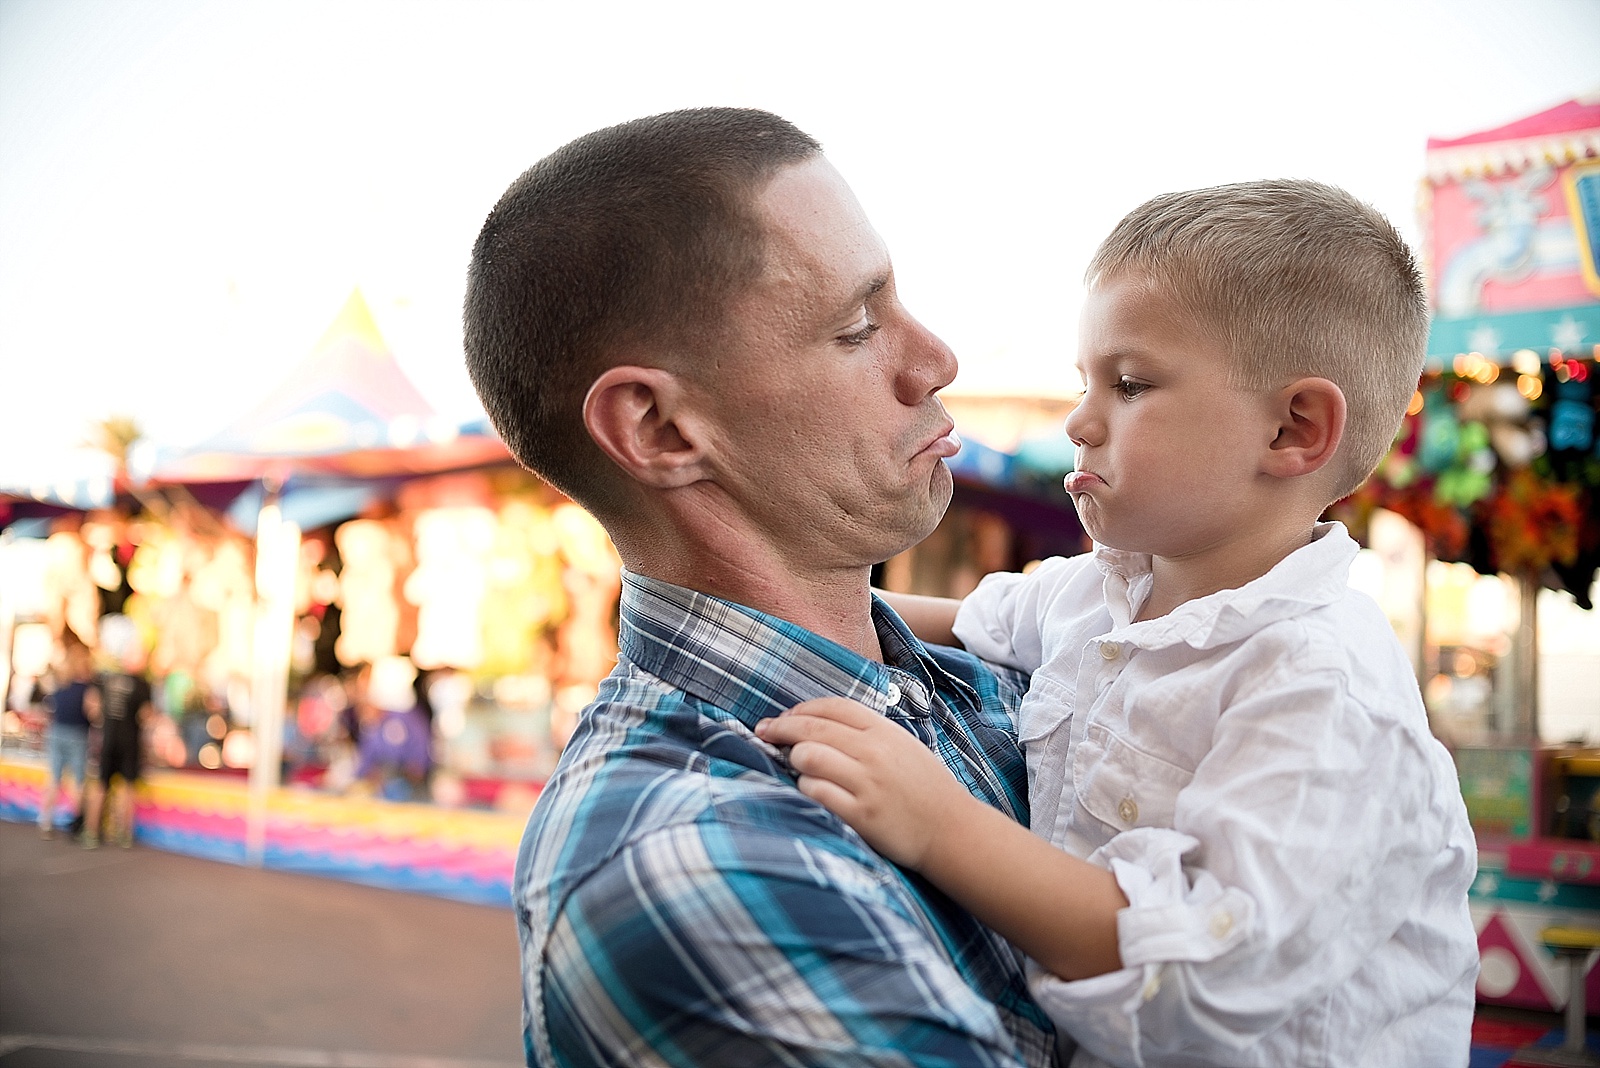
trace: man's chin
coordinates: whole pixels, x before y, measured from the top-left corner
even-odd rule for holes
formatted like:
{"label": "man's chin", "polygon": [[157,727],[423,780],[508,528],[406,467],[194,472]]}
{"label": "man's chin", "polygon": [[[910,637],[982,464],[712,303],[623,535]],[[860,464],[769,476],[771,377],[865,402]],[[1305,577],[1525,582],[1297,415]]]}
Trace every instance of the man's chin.
{"label": "man's chin", "polygon": [[953,496],[953,477],[944,462],[940,460],[931,478],[927,490],[914,502],[908,502],[904,523],[899,525],[903,533],[900,544],[889,553],[890,557],[898,555],[920,543],[933,533],[947,512]]}
{"label": "man's chin", "polygon": [[935,528],[947,511],[953,496],[953,475],[946,463],[942,459],[935,468],[930,480],[931,499],[936,515],[934,521]]}

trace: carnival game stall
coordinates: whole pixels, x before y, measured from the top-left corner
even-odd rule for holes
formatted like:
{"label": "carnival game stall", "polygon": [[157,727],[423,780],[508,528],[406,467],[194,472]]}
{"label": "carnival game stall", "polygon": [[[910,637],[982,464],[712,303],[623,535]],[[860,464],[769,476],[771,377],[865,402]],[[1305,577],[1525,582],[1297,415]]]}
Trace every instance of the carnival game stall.
{"label": "carnival game stall", "polygon": [[[427,725],[432,741],[427,782],[383,795],[408,800],[433,796],[433,770],[441,770],[439,801],[482,800],[483,790],[454,789],[450,774],[502,775],[525,785],[510,792],[522,804],[552,758],[538,752],[520,765],[463,766],[472,746],[461,739],[470,720],[505,721],[507,728],[491,747],[522,752],[540,748],[525,725],[550,715],[523,697],[532,688],[506,678],[530,666],[484,653],[486,622],[478,611],[497,586],[485,573],[480,541],[495,538],[498,511],[538,516],[561,506],[558,496],[513,466],[504,447],[482,422],[461,426],[441,419],[400,370],[359,292],[351,297],[312,352],[275,390],[213,438],[181,453],[146,459],[151,485],[185,487],[248,480],[228,511],[232,526],[255,533],[255,598],[248,720],[255,740],[252,768],[269,772],[285,762],[295,779],[357,792],[370,784],[346,768],[363,722],[348,706],[362,702],[365,667],[402,657],[416,674],[416,703],[429,714],[436,696],[443,714]],[[542,566],[501,564],[503,571],[553,573],[558,587],[566,564],[552,555]],[[559,628],[568,601],[543,597]],[[403,710],[368,708],[374,727]],[[524,630],[494,630],[500,642],[528,637]],[[285,745],[281,761],[269,750]],[[551,501],[542,511],[528,501]]]}
{"label": "carnival game stall", "polygon": [[[1559,1009],[1566,1001],[1565,966],[1544,942],[1555,924],[1600,929],[1600,751],[1600,682],[1600,652],[1592,601],[1600,558],[1600,376],[1600,103],[1575,100],[1496,129],[1429,143],[1421,202],[1433,318],[1427,367],[1394,448],[1368,484],[1337,511],[1363,534],[1381,509],[1404,516],[1419,530],[1429,558],[1427,635],[1419,649],[1419,672],[1436,730],[1453,748],[1480,845],[1480,875],[1471,897],[1482,949],[1479,1000],[1538,1009]],[[1600,971],[1587,959],[1589,1007],[1600,1006]]]}
{"label": "carnival game stall", "polygon": [[[130,466],[138,497],[55,506],[17,498],[2,525],[33,521],[32,537],[7,536],[0,610],[24,639],[6,644],[41,675],[52,646],[69,633],[92,647],[109,617],[127,623],[148,653],[159,714],[147,737],[152,772],[138,800],[140,841],[218,858],[347,873],[418,889],[437,858],[453,855],[459,897],[508,880],[515,839],[560,746],[551,734],[582,705],[614,660],[615,553],[589,516],[511,463],[504,447],[482,424],[458,426],[441,421],[402,374],[357,292],[310,354],[277,388],[210,441],[180,452],[136,448]],[[360,729],[382,742],[403,716],[424,723],[418,775],[403,799],[434,803],[392,806],[381,833],[363,831],[394,795],[380,767],[364,767],[383,746],[356,747]],[[37,756],[10,745],[0,757],[0,817],[33,819],[38,803]],[[472,857],[444,840],[453,815],[500,844]],[[415,681],[401,699],[368,686],[367,667]],[[9,705],[28,711],[27,695]]]}

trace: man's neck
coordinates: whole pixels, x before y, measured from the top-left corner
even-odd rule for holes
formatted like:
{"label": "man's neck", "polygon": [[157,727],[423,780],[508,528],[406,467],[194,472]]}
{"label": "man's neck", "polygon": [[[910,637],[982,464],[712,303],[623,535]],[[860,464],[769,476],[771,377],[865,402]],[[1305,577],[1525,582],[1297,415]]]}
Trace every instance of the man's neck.
{"label": "man's neck", "polygon": [[614,539],[624,564],[630,571],[749,607],[812,631],[871,660],[882,661],[882,649],[871,614],[870,566],[829,569],[797,565],[767,545],[731,535],[725,538],[698,538],[690,542],[667,536]]}

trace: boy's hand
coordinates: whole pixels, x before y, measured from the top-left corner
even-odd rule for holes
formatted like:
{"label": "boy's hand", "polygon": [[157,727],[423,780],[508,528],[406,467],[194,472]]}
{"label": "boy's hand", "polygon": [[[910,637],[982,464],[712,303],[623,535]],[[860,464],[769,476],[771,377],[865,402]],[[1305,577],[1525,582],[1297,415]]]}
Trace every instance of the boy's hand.
{"label": "boy's hand", "polygon": [[804,702],[777,717],[761,720],[754,733],[769,744],[790,747],[789,763],[799,773],[798,788],[842,818],[882,855],[905,868],[920,868],[936,835],[965,803],[979,804],[955,779],[939,758],[904,728],[858,702],[843,698],[823,698]]}
{"label": "boy's hand", "polygon": [[969,794],[938,757],[902,727],[859,703],[841,697],[809,701],[757,724],[755,734],[771,744],[788,747],[800,790],[839,815],[885,858],[921,874],[1050,971],[1066,980],[1086,978],[1122,968],[1117,916],[1129,903],[1112,873],[1068,854]]}

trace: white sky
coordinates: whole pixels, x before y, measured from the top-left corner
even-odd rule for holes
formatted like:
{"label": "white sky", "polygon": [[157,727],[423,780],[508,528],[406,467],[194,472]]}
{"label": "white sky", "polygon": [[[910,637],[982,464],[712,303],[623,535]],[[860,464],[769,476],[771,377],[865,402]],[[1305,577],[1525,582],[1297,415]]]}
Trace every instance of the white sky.
{"label": "white sky", "polygon": [[1095,244],[1123,213],[1157,191],[1268,176],[1308,176],[1341,184],[1381,207],[1415,240],[1414,204],[1426,137],[1469,134],[1600,88],[1600,0],[1121,1],[1114,3],[802,3],[408,2],[402,0],[0,0],[0,481],[53,475],[92,418],[128,413],[157,441],[187,445],[217,430],[307,353],[357,285],[403,368],[443,413],[466,419],[479,411],[461,363],[459,313],[467,254],[484,215],[508,183],[537,158],[582,132],[639,115],[705,103],[774,109],[820,139],[887,240],[908,307],[954,347],[963,364],[957,390],[1057,394],[1069,389],[1080,274]]}

